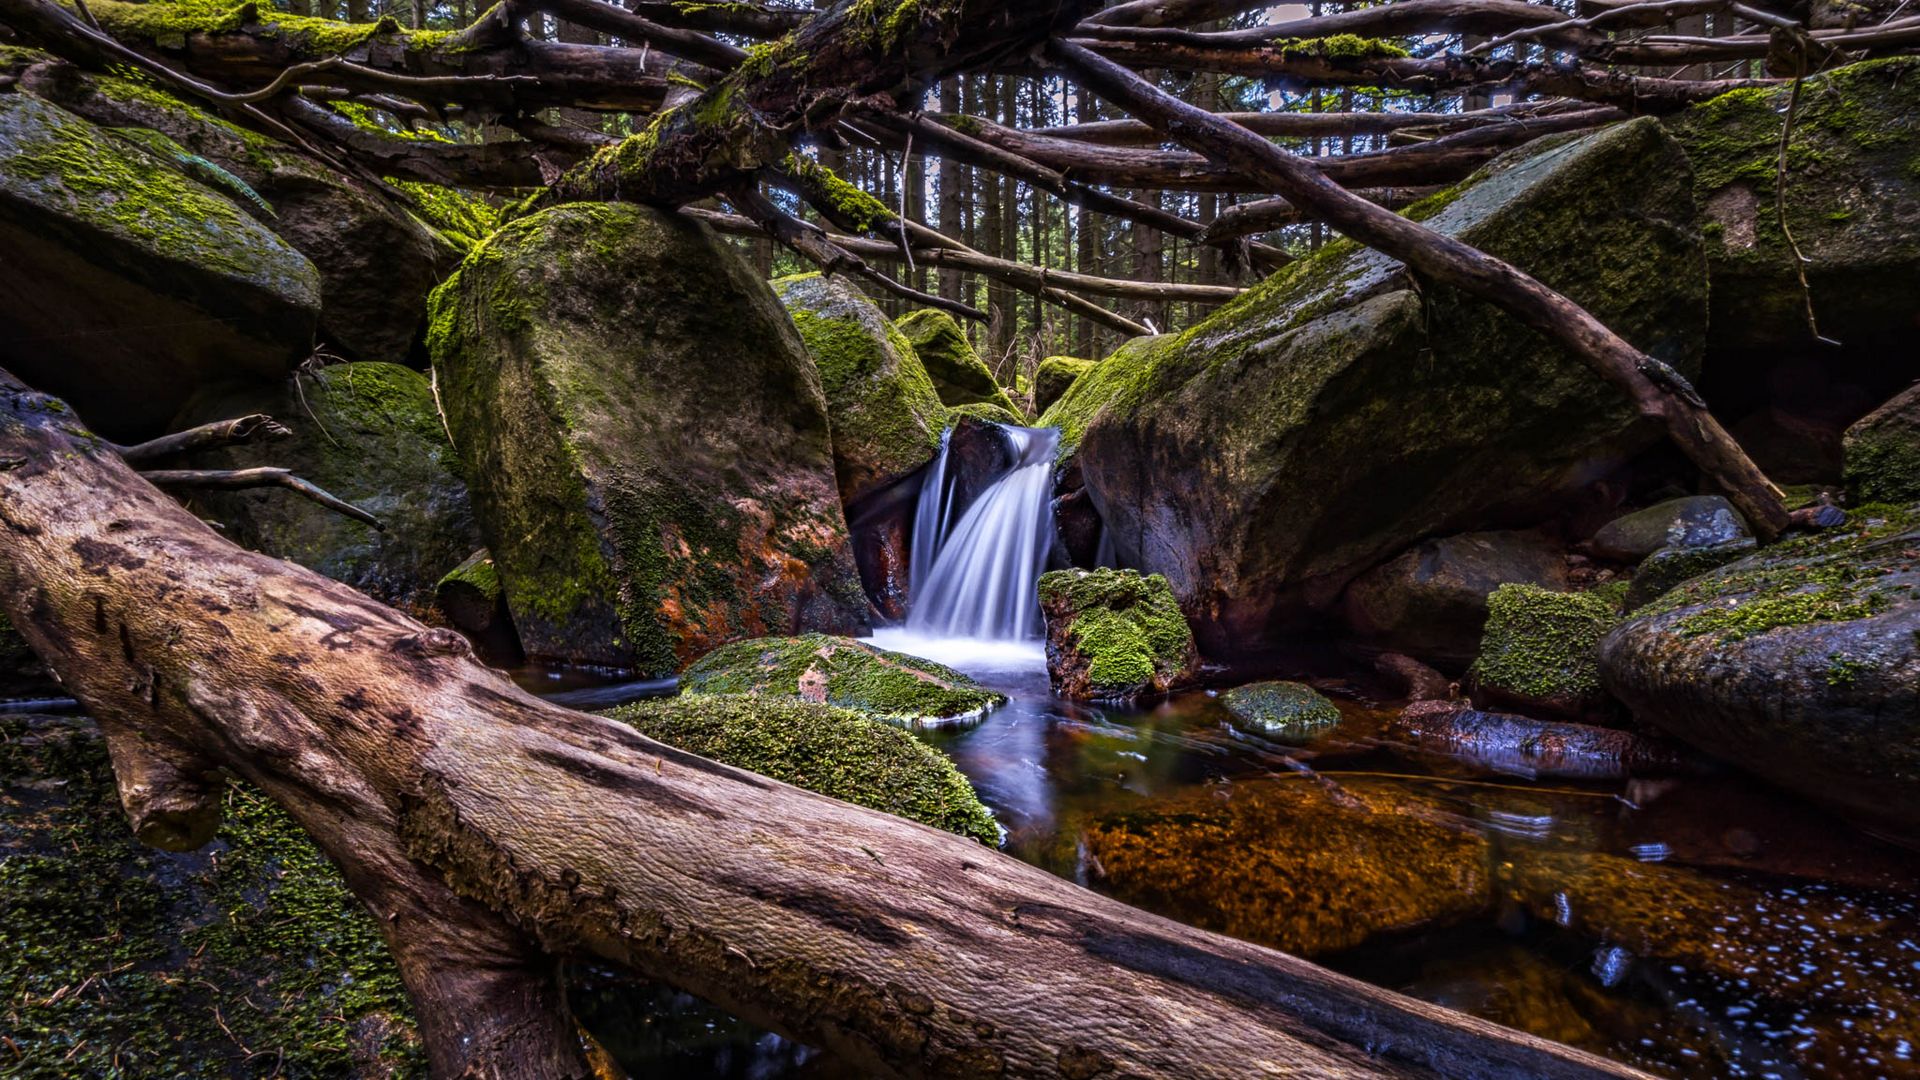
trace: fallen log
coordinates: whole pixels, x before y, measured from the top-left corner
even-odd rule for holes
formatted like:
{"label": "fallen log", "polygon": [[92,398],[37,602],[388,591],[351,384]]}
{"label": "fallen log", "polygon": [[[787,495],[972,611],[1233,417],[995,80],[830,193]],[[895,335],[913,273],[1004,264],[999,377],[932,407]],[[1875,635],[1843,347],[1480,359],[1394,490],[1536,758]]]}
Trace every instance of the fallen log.
{"label": "fallen log", "polygon": [[539,701],[475,660],[462,637],[426,627],[314,572],[236,548],[134,473],[111,448],[74,425],[69,408],[0,374],[0,607],[99,722],[110,748],[126,809],[141,837],[178,849],[204,844],[217,820],[225,775],[246,779],[283,806],[331,857],[383,928],[414,1003],[435,1075],[531,1078],[593,1075],[556,980],[557,958],[591,954],[672,984],[882,1076],[1623,1077],[1635,1070],[1327,972],[1299,959],[1147,915],[964,839],[786,786],[658,744],[615,722]]}

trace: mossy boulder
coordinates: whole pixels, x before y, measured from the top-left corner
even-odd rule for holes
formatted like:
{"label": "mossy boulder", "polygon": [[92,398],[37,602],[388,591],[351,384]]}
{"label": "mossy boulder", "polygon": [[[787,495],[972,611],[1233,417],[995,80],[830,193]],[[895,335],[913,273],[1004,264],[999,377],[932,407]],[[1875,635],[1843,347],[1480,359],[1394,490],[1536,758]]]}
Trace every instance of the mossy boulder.
{"label": "mossy boulder", "polygon": [[988,423],[1010,426],[1025,426],[1026,422],[1025,418],[999,405],[982,402],[976,402],[953,407],[948,412],[950,424],[956,423],[964,417]]}
{"label": "mossy boulder", "polygon": [[1190,629],[1165,578],[1129,570],[1101,569],[1054,571],[1042,575],[1039,584],[1040,601],[1047,628],[1047,667],[1054,693],[1074,700],[1128,702],[1166,692],[1191,682],[1198,672],[1198,655]]}
{"label": "mossy boulder", "polygon": [[1220,704],[1232,714],[1235,724],[1255,733],[1287,741],[1304,740],[1340,724],[1341,714],[1335,704],[1306,684],[1284,681],[1264,681],[1245,685],[1228,690],[1219,697]]}
{"label": "mossy boulder", "polygon": [[763,638],[732,643],[715,650],[680,674],[680,691],[690,697],[739,694],[790,698],[844,708],[872,718],[911,725],[969,718],[1007,701],[1005,695],[986,689],[964,674],[934,662],[878,648],[859,640],[822,634],[786,638]]}
{"label": "mossy boulder", "polygon": [[947,412],[913,348],[873,302],[843,278],[808,273],[776,280],[772,287],[787,308],[819,372],[832,429],[833,461],[842,500],[856,512],[873,495],[926,465],[938,451]]}
{"label": "mossy boulder", "polygon": [[1755,540],[1747,538],[1716,545],[1662,548],[1648,555],[1636,568],[1623,600],[1623,610],[1632,612],[1664,594],[1681,583],[1751,554],[1758,548]]}
{"label": "mossy boulder", "polygon": [[1083,834],[1094,886],[1125,901],[1195,925],[1310,957],[1346,949],[1382,934],[1456,922],[1485,910],[1492,899],[1491,854],[1486,839],[1441,810],[1378,781],[1341,779],[1339,796],[1311,783],[1252,780],[1197,792],[1093,820]]}
{"label": "mossy boulder", "polygon": [[1369,642],[1458,670],[1475,657],[1487,616],[1487,598],[1499,585],[1517,583],[1564,591],[1568,583],[1564,553],[1543,534],[1531,531],[1505,531],[1464,534],[1427,540],[1356,579],[1348,588],[1341,607],[1347,624]]}
{"label": "mossy boulder", "polygon": [[448,422],[523,645],[530,658],[609,666],[668,676],[721,643],[776,631],[861,632],[866,615],[834,479],[825,398],[804,346],[771,291],[715,233],[672,214],[638,207],[574,204],[516,220],[479,245],[434,296],[430,340]]}
{"label": "mossy boulder", "polygon": [[1021,410],[998,383],[991,370],[973,349],[961,327],[951,315],[942,311],[923,309],[902,316],[895,324],[912,346],[930,377],[941,401],[949,406],[983,403],[997,406],[1016,416],[1022,416]]}
{"label": "mossy boulder", "polygon": [[1663,548],[1707,547],[1735,542],[1750,535],[1746,521],[1724,497],[1716,495],[1679,497],[1623,515],[1602,526],[1588,542],[1593,553],[1607,559],[1636,563]]}
{"label": "mossy boulder", "polygon": [[1605,685],[1642,720],[1786,788],[1831,805],[1884,830],[1920,838],[1920,508],[1881,507],[1857,508],[1842,527],[1777,543],[1670,590],[1609,634],[1598,651]]}
{"label": "mossy boulder", "polygon": [[910,819],[997,847],[1000,837],[998,824],[951,761],[906,731],[855,712],[822,704],[737,695],[714,695],[641,702],[608,713],[658,741],[818,793]]}
{"label": "mossy boulder", "polygon": [[[1317,619],[1354,577],[1427,537],[1481,529],[1553,506],[1659,438],[1623,397],[1578,360],[1492,305],[1428,283],[1416,290],[1400,262],[1350,243],[1337,242],[1283,270],[1183,334],[1133,340],[1077,380],[1042,420],[1057,425],[1122,563],[1165,575],[1210,651],[1256,650]],[[1686,159],[1656,121],[1643,118],[1588,135],[1544,139],[1495,159],[1469,179],[1406,211],[1410,217],[1517,265],[1579,303],[1628,340],[1690,374],[1697,373],[1706,323],[1706,274]]]}
{"label": "mossy boulder", "polygon": [[1037,413],[1044,413],[1053,403],[1061,398],[1079,377],[1094,367],[1094,361],[1064,356],[1051,356],[1043,359],[1036,369],[1034,380],[1034,408]]}
{"label": "mossy boulder", "polygon": [[198,385],[217,378],[281,378],[309,353],[321,298],[320,277],[307,259],[225,196],[183,175],[172,162],[35,97],[18,93],[0,94],[0,283],[0,306],[8,315],[0,334],[0,362],[37,388],[69,400],[91,427],[109,437],[125,439],[157,435]]}
{"label": "mossy boulder", "polygon": [[1920,384],[1906,390],[1849,428],[1845,437],[1845,472],[1847,491],[1856,504],[1883,503],[1909,503],[1920,500]]}
{"label": "mossy boulder", "polygon": [[[1806,261],[1805,272],[1822,335],[1857,348],[1909,348],[1920,301],[1911,283],[1920,277],[1920,129],[1920,58],[1906,57],[1855,63],[1808,79],[1800,96],[1787,156],[1786,221]],[[1792,87],[1737,90],[1662,120],[1690,158],[1696,195],[1705,220],[1711,283],[1711,321],[1716,349],[1815,345],[1806,314],[1807,299],[1791,245],[1780,227],[1776,201],[1782,125]]]}
{"label": "mossy boulder", "polygon": [[176,428],[259,413],[270,415],[293,431],[291,438],[195,452],[183,461],[185,467],[219,470],[282,465],[341,499],[372,513],[385,527],[379,531],[279,488],[192,492],[190,505],[205,517],[221,522],[234,542],[301,564],[418,615],[432,608],[436,583],[480,543],[467,490],[435,405],[428,379],[416,371],[388,363],[362,362],[323,367],[271,385],[210,387],[196,395],[175,421]]}
{"label": "mossy boulder", "polygon": [[98,124],[134,138],[192,180],[234,200],[313,263],[321,278],[319,332],[329,350],[348,359],[420,363],[416,348],[423,330],[428,292],[458,263],[460,236],[420,207],[461,202],[461,196],[428,185],[399,181],[393,187],[416,197],[412,203],[326,166],[293,147],[239,127],[153,87],[113,75],[93,74],[51,59],[21,73],[22,87]]}
{"label": "mossy boulder", "polygon": [[445,575],[435,584],[434,603],[449,624],[472,641],[480,655],[498,666],[513,667],[524,663],[524,653],[512,624],[503,583],[490,552],[482,547]]}
{"label": "mossy boulder", "polygon": [[1480,651],[1469,672],[1477,699],[1577,717],[1597,710],[1605,701],[1598,670],[1597,644],[1620,619],[1614,604],[1602,596],[1586,593],[1553,592],[1533,585],[1501,585],[1488,598],[1488,611]]}
{"label": "mossy boulder", "polygon": [[216,840],[202,851],[176,855],[139,845],[126,822],[104,745],[84,718],[0,717],[0,941],[0,1001],[5,1001],[8,1076],[26,1078],[282,1075],[353,1078],[426,1077],[426,1063],[407,998],[378,926],[348,890],[338,871],[285,813],[254,789],[236,784],[224,803],[224,821]]}

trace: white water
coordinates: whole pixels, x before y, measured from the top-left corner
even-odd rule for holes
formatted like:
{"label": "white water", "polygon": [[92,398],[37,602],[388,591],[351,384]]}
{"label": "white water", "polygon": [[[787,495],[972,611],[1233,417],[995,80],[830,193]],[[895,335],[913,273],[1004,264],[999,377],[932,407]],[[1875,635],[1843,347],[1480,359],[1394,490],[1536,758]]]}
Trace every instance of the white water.
{"label": "white water", "polygon": [[1052,483],[1051,472],[1059,437],[1057,429],[1001,428],[1013,452],[1014,464],[983,492],[956,524],[947,523],[952,509],[946,489],[946,446],[930,471],[919,504],[910,563],[910,608],[905,631],[924,648],[907,650],[924,656],[933,639],[960,639],[1019,645],[1023,660],[1042,630],[1036,587],[1050,551],[1052,533],[1049,510]]}

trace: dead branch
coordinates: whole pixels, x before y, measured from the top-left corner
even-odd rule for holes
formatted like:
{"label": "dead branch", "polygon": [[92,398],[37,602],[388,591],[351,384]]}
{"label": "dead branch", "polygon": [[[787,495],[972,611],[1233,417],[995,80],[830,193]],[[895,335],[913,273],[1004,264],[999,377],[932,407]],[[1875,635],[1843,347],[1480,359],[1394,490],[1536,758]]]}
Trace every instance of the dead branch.
{"label": "dead branch", "polygon": [[135,464],[176,454],[223,446],[242,444],[258,440],[275,440],[289,437],[292,433],[288,428],[263,413],[233,419],[208,423],[131,446],[116,446],[115,450],[124,460]]}
{"label": "dead branch", "polygon": [[230,490],[270,487],[283,487],[334,511],[383,531],[385,526],[373,515],[336,497],[287,469],[278,467],[256,467],[236,470],[149,470],[139,474],[151,483],[160,486],[212,488]]}

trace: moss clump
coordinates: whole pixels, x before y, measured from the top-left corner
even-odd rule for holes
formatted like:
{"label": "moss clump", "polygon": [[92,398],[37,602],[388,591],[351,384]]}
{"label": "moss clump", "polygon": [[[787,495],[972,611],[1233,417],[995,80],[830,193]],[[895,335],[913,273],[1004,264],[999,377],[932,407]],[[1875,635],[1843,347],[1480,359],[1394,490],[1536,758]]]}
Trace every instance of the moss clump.
{"label": "moss clump", "polygon": [[399,976],[372,919],[351,895],[336,868],[276,805],[249,787],[230,791],[218,839],[204,851],[176,856],[138,845],[127,826],[104,748],[86,720],[0,717],[0,960],[0,997],[7,1036],[6,1074],[13,1077],[277,1075],[304,1077],[426,1076],[425,1062]]}
{"label": "moss clump", "polygon": [[787,156],[783,167],[790,175],[825,199],[830,214],[844,227],[859,232],[869,232],[893,220],[895,215],[884,203],[813,159],[797,153]]}
{"label": "moss clump", "polygon": [[1338,34],[1315,38],[1282,40],[1276,46],[1282,58],[1287,60],[1316,59],[1339,62],[1378,59],[1404,58],[1410,55],[1405,47],[1391,40],[1368,38],[1352,34]]}
{"label": "moss clump", "polygon": [[1131,570],[1100,569],[1089,571],[1053,571],[1041,576],[1039,592],[1049,631],[1049,668],[1057,689],[1071,697],[1099,700],[1124,700],[1169,689],[1191,675],[1197,659],[1192,633],[1166,579],[1158,574],[1145,576]]}
{"label": "moss clump", "polygon": [[1025,418],[1009,411],[1005,408],[991,403],[975,402],[954,407],[948,411],[950,425],[963,418],[969,418],[983,422],[1013,426],[1024,426],[1027,422]]}
{"label": "moss clump", "polygon": [[1221,695],[1220,702],[1233,716],[1236,723],[1260,734],[1282,739],[1303,739],[1338,725],[1342,717],[1336,705],[1309,686],[1297,682],[1267,681],[1236,687]]}
{"label": "moss clump", "polygon": [[1056,401],[1060,399],[1079,378],[1095,366],[1094,361],[1066,356],[1054,356],[1043,359],[1036,369],[1034,380],[1034,409],[1042,414]]}
{"label": "moss clump", "polygon": [[1088,428],[1103,417],[1123,418],[1130,415],[1154,395],[1164,368],[1181,355],[1183,335],[1165,335],[1132,339],[1082,375],[1039,417],[1038,426],[1058,428],[1061,432],[1059,458],[1062,466],[1075,451]]}
{"label": "moss clump", "polygon": [[1592,700],[1601,690],[1596,651],[1599,641],[1618,620],[1616,609],[1607,599],[1588,593],[1558,593],[1528,584],[1503,584],[1488,596],[1488,614],[1479,655],[1469,672],[1481,688],[1524,699],[1572,705]]}
{"label": "moss clump", "polygon": [[1023,413],[997,381],[987,365],[972,348],[959,324],[946,312],[923,309],[903,315],[895,324],[915,351],[935,386],[941,401],[948,406],[981,403],[996,405],[1017,416]]}
{"label": "moss clump", "polygon": [[415,216],[463,256],[498,228],[502,222],[499,208],[467,192],[439,185],[390,177],[386,180],[412,199]]}
{"label": "moss clump", "polygon": [[190,34],[215,35],[248,31],[277,36],[295,60],[303,61],[341,54],[377,37],[413,50],[439,47],[454,35],[449,31],[405,30],[390,16],[371,23],[354,23],[290,14],[251,0],[229,4],[206,0],[185,0],[134,2],[123,0],[100,0],[87,6],[102,26],[117,38],[146,40],[164,49],[183,49]]}
{"label": "moss clump", "polygon": [[878,648],[854,639],[821,634],[786,638],[761,638],[733,643],[712,651],[680,675],[681,691],[688,696],[747,694],[795,698],[845,708],[876,719],[911,724],[967,718],[1006,702],[1005,696],[981,686],[964,674],[931,661]]}
{"label": "moss clump", "polygon": [[664,743],[827,796],[901,816],[991,845],[999,844],[1000,830],[965,778],[947,758],[900,729],[833,706],[736,695],[717,695],[637,703],[607,714]]}
{"label": "moss clump", "polygon": [[1779,628],[1868,618],[1911,600],[1907,586],[1886,582],[1899,568],[1919,562],[1900,552],[1891,557],[1869,558],[1883,544],[1920,525],[1920,508],[1873,505],[1852,510],[1848,525],[1775,544],[1755,556],[1680,584],[1643,610],[1643,614],[1656,615],[1693,607],[1697,609],[1677,620],[1674,629],[1684,638],[1712,635],[1722,642],[1735,642]]}

